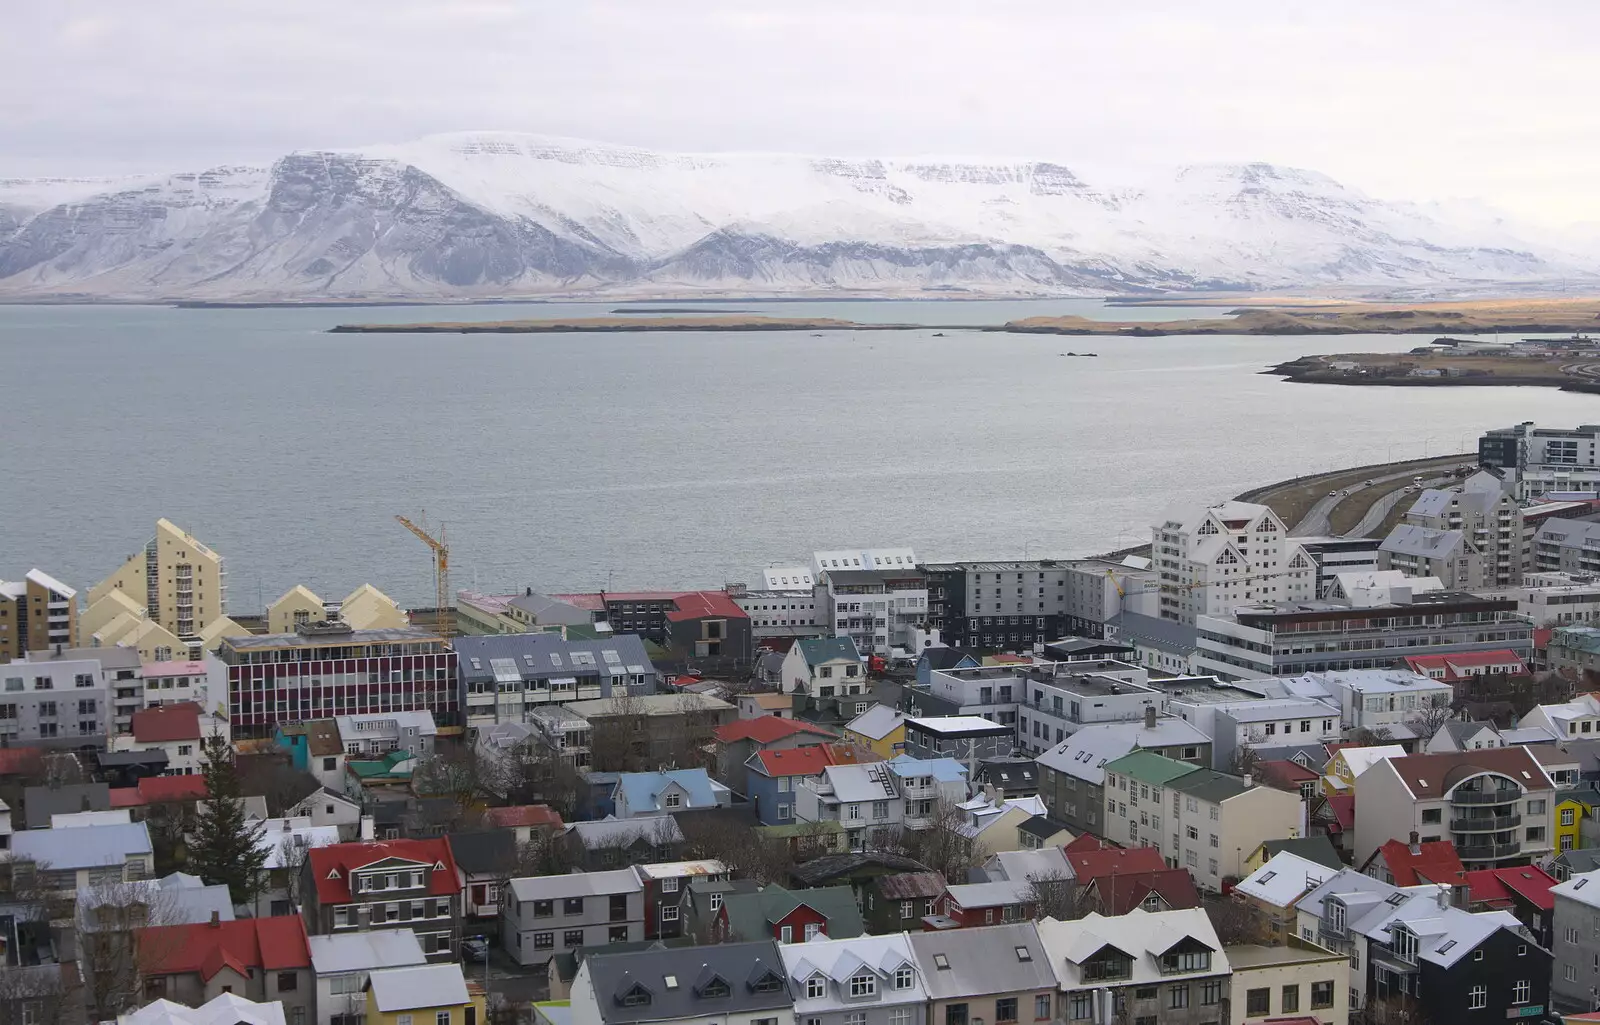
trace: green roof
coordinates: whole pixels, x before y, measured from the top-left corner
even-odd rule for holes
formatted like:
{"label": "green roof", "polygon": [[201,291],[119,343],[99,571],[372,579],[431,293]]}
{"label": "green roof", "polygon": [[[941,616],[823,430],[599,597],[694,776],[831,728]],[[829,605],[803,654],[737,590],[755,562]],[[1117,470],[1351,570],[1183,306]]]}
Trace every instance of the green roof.
{"label": "green roof", "polygon": [[1186,778],[1172,782],[1172,788],[1189,795],[1213,804],[1217,804],[1250,791],[1253,787],[1246,786],[1241,778],[1209,769],[1201,769],[1193,772]]}
{"label": "green roof", "polygon": [[789,838],[810,835],[838,834],[844,831],[842,824],[837,821],[827,820],[821,820],[813,822],[797,822],[789,824],[761,826],[756,828],[760,834],[774,838]]}
{"label": "green roof", "polygon": [[1173,780],[1196,771],[1196,766],[1190,763],[1179,761],[1149,751],[1137,750],[1105,764],[1104,770],[1109,773],[1113,772],[1129,776],[1142,782],[1154,785],[1165,785]]}
{"label": "green roof", "polygon": [[386,755],[383,759],[354,761],[347,762],[348,768],[360,778],[366,779],[378,776],[391,775],[408,778],[411,774],[411,770],[396,771],[396,766],[412,758],[405,750],[395,750]]}
{"label": "green roof", "polygon": [[852,887],[844,885],[790,891],[776,884],[769,884],[758,892],[726,895],[723,902],[730,932],[734,938],[749,941],[774,939],[775,925],[801,905],[809,906],[827,920],[826,932],[829,939],[851,938],[864,934],[865,927]]}

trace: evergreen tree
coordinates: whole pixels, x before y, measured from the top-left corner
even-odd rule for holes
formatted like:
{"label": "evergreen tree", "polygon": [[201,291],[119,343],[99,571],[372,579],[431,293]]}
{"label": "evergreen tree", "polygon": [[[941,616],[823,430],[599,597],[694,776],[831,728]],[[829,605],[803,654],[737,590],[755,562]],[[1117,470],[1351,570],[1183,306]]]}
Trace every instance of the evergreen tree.
{"label": "evergreen tree", "polygon": [[264,882],[262,873],[269,851],[256,843],[263,825],[246,819],[231,745],[215,732],[204,743],[202,772],[207,788],[205,807],[197,816],[188,855],[189,869],[208,884],[227,884],[235,904],[247,904],[259,894]]}

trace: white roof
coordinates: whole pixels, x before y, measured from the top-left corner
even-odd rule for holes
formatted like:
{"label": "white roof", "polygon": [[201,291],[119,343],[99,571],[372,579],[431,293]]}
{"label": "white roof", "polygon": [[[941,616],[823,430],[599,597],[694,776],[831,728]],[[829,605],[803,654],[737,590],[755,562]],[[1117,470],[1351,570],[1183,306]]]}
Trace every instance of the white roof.
{"label": "white roof", "polygon": [[718,860],[695,860],[652,864],[633,866],[641,878],[658,879],[692,876],[726,875],[729,870],[725,864]]}
{"label": "white roof", "polygon": [[835,798],[845,803],[895,799],[898,795],[891,780],[892,775],[884,763],[868,763],[826,766],[823,770],[824,778],[833,785]]}
{"label": "white roof", "polygon": [[1288,908],[1308,892],[1319,886],[1337,873],[1332,869],[1284,850],[1277,854],[1259,869],[1237,884],[1236,890],[1275,907]]}
{"label": "white roof", "polygon": [[256,834],[256,845],[258,849],[266,849],[268,853],[264,867],[268,869],[284,868],[285,843],[308,848],[340,843],[338,826],[314,826],[308,817],[288,818],[275,818],[263,820],[263,828]]}
{"label": "white roof", "polygon": [[131,812],[127,809],[110,809],[112,810],[86,811],[51,814],[50,829],[76,828],[98,825],[115,824],[126,824],[131,822]]}
{"label": "white roof", "polygon": [[[375,737],[399,736],[399,730],[416,727],[419,736],[435,736],[437,731],[431,710],[415,710],[336,716],[335,720],[342,742],[347,743]],[[360,729],[365,724],[368,728]]]}
{"label": "white roof", "polygon": [[1585,718],[1600,715],[1600,700],[1585,692],[1570,702],[1541,705],[1537,708],[1553,721]]}
{"label": "white roof", "polygon": [[164,999],[159,999],[143,1007],[117,1016],[117,1025],[285,1025],[283,1006],[279,1001],[258,1003],[232,993],[223,993],[197,1008],[192,1008]]}
{"label": "white roof", "polygon": [[1014,728],[974,715],[955,715],[951,716],[917,717],[907,719],[908,724],[912,724],[930,733],[949,734],[977,731],[992,731],[1011,732]]}
{"label": "white roof", "polygon": [[524,877],[510,880],[509,885],[517,901],[556,899],[596,895],[606,895],[639,892],[644,887],[632,868],[597,872],[575,872],[562,875]]}
{"label": "white roof", "polygon": [[1414,672],[1391,668],[1332,671],[1310,674],[1306,677],[1282,679],[1285,686],[1297,680],[1308,681],[1308,690],[1318,683],[1323,684],[1323,689],[1336,688],[1362,694],[1373,694],[1454,691],[1451,685]]}
{"label": "white roof", "polygon": [[381,929],[372,931],[308,937],[310,956],[315,972],[318,976],[391,967],[426,964],[426,960],[415,932],[410,929]]}
{"label": "white roof", "polygon": [[76,590],[37,569],[31,569],[25,576],[27,580],[56,593],[69,600],[76,596]]}
{"label": "white roof", "polygon": [[983,866],[984,873],[992,879],[1005,879],[1015,881],[1059,879],[1070,879],[1075,874],[1060,847],[1046,847],[1033,850],[999,852],[992,856]]}
{"label": "white roof", "polygon": [[845,939],[829,939],[822,936],[807,942],[779,944],[778,949],[795,995],[795,1010],[802,1018],[810,1012],[842,1008],[848,1001],[841,1001],[832,986],[822,998],[806,998],[804,981],[819,973],[837,983],[844,983],[865,968],[881,980],[890,978],[901,965],[913,966],[913,984],[910,989],[900,990],[879,984],[880,1004],[923,1004],[927,999],[927,993],[918,964],[905,933],[882,936],[863,936]]}
{"label": "white roof", "polygon": [[1132,984],[1145,984],[1182,979],[1182,975],[1162,975],[1159,956],[1188,937],[1212,949],[1210,969],[1185,975],[1226,975],[1230,970],[1224,949],[1204,909],[1200,908],[1151,912],[1137,907],[1122,916],[1108,917],[1094,912],[1081,919],[1065,922],[1048,918],[1035,924],[1062,989],[1080,989],[1093,984],[1081,978],[1079,964],[1109,944],[1132,958]]}
{"label": "white roof", "polygon": [[94,825],[71,829],[45,829],[27,830],[14,834],[11,841],[13,853],[19,858],[48,865],[52,870],[64,870],[115,866],[124,864],[130,855],[151,854],[153,851],[146,823],[140,822]]}
{"label": "white roof", "polygon": [[1405,749],[1399,745],[1378,745],[1365,747],[1343,748],[1334,757],[1342,756],[1353,776],[1357,778],[1368,769],[1378,762],[1406,755]]}
{"label": "white roof", "polygon": [[1084,727],[1059,744],[1038,756],[1036,763],[1097,785],[1104,785],[1104,764],[1138,749],[1179,745],[1202,745],[1210,742],[1210,738],[1189,722],[1175,717],[1158,717],[1155,727],[1145,727],[1142,722],[1099,723]]}
{"label": "white roof", "polygon": [[963,908],[991,907],[1024,902],[1031,893],[1031,885],[1026,881],[999,880],[991,882],[952,885],[947,888],[948,896]]}
{"label": "white roof", "polygon": [[794,566],[770,566],[763,569],[764,588],[770,591],[810,591],[814,585],[813,570],[809,567],[796,565]]}
{"label": "white roof", "polygon": [[857,716],[844,727],[847,730],[875,740],[880,740],[887,736],[903,720],[903,714],[898,710],[885,704],[874,704],[865,712]]}
{"label": "white roof", "polygon": [[1600,869],[1574,876],[1550,889],[1553,894],[1573,900],[1591,907],[1600,908]]}
{"label": "white roof", "polygon": [[438,964],[382,969],[371,972],[368,983],[378,1009],[385,1012],[402,1011],[421,1008],[446,1007],[466,1004],[469,998],[461,964],[456,963]]}

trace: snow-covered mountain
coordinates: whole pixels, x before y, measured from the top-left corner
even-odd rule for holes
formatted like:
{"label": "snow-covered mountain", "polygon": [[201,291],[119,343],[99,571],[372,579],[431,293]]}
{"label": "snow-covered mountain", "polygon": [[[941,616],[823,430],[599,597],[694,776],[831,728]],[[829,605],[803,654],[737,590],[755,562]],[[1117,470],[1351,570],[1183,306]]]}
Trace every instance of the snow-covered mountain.
{"label": "snow-covered mountain", "polygon": [[1095,294],[1169,288],[1291,288],[1537,282],[1587,271],[1552,246],[1520,237],[1490,213],[1378,201],[1315,172],[1258,164],[1189,166],[1128,182],[1094,181],[1057,163],[837,159],[781,154],[680,154],[512,133],[460,133],[350,151],[294,153],[267,168],[227,167],[161,178],[116,181],[0,179],[0,297],[63,296],[145,299],[467,298],[566,294],[803,293],[850,291],[894,295],[938,290],[990,294]]}

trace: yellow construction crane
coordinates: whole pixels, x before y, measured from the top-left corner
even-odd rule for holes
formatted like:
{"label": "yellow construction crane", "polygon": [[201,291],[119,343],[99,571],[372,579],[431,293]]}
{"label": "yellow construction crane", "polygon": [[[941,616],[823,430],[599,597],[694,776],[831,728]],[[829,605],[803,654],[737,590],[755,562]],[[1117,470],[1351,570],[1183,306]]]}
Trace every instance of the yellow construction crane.
{"label": "yellow construction crane", "polygon": [[448,644],[453,635],[454,621],[449,584],[449,552],[443,523],[439,528],[437,539],[407,518],[397,515],[396,520],[429,546],[434,556],[436,591],[436,615],[439,631]]}

